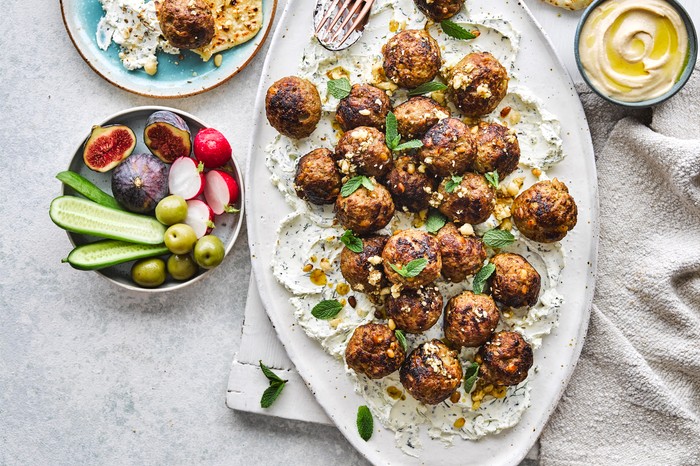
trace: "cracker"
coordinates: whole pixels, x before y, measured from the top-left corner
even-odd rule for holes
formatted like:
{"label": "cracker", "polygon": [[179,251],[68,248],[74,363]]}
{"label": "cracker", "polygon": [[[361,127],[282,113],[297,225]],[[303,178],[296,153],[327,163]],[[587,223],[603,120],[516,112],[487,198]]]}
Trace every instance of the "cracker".
{"label": "cracker", "polygon": [[262,0],[207,0],[211,7],[215,25],[215,34],[210,44],[192,51],[201,56],[204,61],[208,61],[213,55],[248,41],[255,37],[261,28],[263,23]]}

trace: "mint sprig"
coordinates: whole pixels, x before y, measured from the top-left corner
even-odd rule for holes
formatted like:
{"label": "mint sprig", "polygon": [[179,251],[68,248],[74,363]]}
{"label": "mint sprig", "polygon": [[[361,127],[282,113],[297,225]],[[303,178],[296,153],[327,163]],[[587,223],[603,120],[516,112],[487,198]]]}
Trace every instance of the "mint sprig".
{"label": "mint sprig", "polygon": [[356,424],[357,424],[358,433],[363,440],[368,441],[371,437],[373,433],[374,427],[373,418],[371,412],[367,406],[363,405],[358,408]]}
{"label": "mint sprig", "polygon": [[263,373],[269,381],[269,387],[264,392],[261,398],[260,403],[262,408],[269,408],[279,396],[283,390],[288,380],[282,379],[273,372],[260,360],[259,363]]}
{"label": "mint sprig", "polygon": [[370,179],[365,176],[361,175],[350,178],[342,187],[341,190],[341,197],[347,197],[354,193],[358,189],[363,186],[370,191],[374,191],[374,185]]}
{"label": "mint sprig", "polygon": [[395,329],[395,335],[399,343],[404,351],[405,353],[408,349],[408,344],[405,335],[401,330],[397,329],[396,331]]}
{"label": "mint sprig", "polygon": [[419,86],[409,91],[408,94],[409,97],[417,96],[426,94],[447,89],[446,85],[437,81],[430,81]]}
{"label": "mint sprig", "polygon": [[492,171],[494,172],[489,172],[484,175],[488,182],[496,189],[498,189],[499,185],[499,176],[497,171]]}
{"label": "mint sprig", "polygon": [[428,259],[424,258],[419,258],[411,261],[403,267],[400,267],[394,264],[389,264],[392,269],[401,276],[405,278],[412,278],[418,276],[426,267],[428,263]]}
{"label": "mint sprig", "polygon": [[470,393],[478,377],[479,366],[476,362],[472,362],[467,368],[464,375],[464,389],[467,394]]}
{"label": "mint sprig", "polygon": [[499,249],[508,246],[514,242],[515,238],[511,232],[504,230],[496,229],[492,229],[485,233],[482,239],[485,244],[490,247],[494,249]]}
{"label": "mint sprig", "polygon": [[440,24],[443,31],[446,34],[451,37],[462,40],[467,40],[476,39],[477,35],[469,31],[463,27],[449,20],[443,20]]}
{"label": "mint sprig", "polygon": [[495,270],[495,265],[492,263],[488,263],[480,269],[478,273],[475,276],[473,282],[473,292],[476,294],[483,294],[484,289],[487,281],[494,272]]}
{"label": "mint sprig", "polygon": [[447,221],[447,217],[440,212],[436,210],[431,210],[428,217],[426,221],[426,230],[430,233],[435,234],[445,225]]}
{"label": "mint sprig", "polygon": [[328,81],[327,86],[329,93],[338,99],[343,99],[349,96],[352,86],[348,79],[343,77],[338,79]]}
{"label": "mint sprig", "polygon": [[351,251],[357,253],[361,253],[363,250],[363,244],[362,239],[358,237],[350,230],[346,230],[340,238],[341,242]]}
{"label": "mint sprig", "polygon": [[393,151],[401,151],[403,150],[419,148],[423,146],[422,142],[419,140],[411,140],[401,144],[401,137],[398,131],[398,125],[396,117],[393,112],[389,112],[386,117],[385,124],[386,129],[385,132],[385,138],[387,147]]}
{"label": "mint sprig", "polygon": [[445,190],[449,193],[453,193],[458,186],[459,186],[463,179],[463,177],[462,176],[452,175],[445,185]]}
{"label": "mint sprig", "polygon": [[341,303],[336,300],[324,300],[315,305],[311,312],[314,317],[321,320],[328,320],[332,319],[342,310],[343,306]]}

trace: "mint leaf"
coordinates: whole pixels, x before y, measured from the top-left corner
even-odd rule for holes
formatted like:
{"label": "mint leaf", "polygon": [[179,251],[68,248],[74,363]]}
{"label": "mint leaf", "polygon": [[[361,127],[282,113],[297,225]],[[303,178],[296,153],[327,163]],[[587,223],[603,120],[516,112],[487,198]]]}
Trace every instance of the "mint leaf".
{"label": "mint leaf", "polygon": [[282,382],[273,382],[264,392],[261,398],[260,404],[262,408],[269,408],[279,396],[284,388],[287,382]]}
{"label": "mint leaf", "polygon": [[414,149],[419,148],[423,146],[423,143],[419,140],[411,140],[401,144],[400,144],[394,147],[393,151],[400,151],[410,149]]}
{"label": "mint leaf", "polygon": [[495,265],[493,263],[489,263],[482,267],[479,271],[474,278],[473,283],[473,292],[476,294],[482,294],[484,290],[487,281],[490,276],[494,273],[495,269]]}
{"label": "mint leaf", "polygon": [[424,270],[428,263],[428,259],[424,258],[419,258],[411,261],[403,267],[401,268],[393,264],[389,264],[392,269],[401,276],[405,278],[412,278],[417,276]]}
{"label": "mint leaf", "polygon": [[447,217],[438,211],[432,209],[426,221],[426,230],[430,233],[435,234],[445,225],[447,221]]}
{"label": "mint leaf", "polygon": [[385,137],[387,146],[392,150],[399,144],[400,140],[400,136],[398,133],[397,125],[397,121],[396,117],[394,113],[390,111],[386,116],[385,125]]}
{"label": "mint leaf", "polygon": [[469,31],[463,27],[451,21],[447,20],[443,20],[440,24],[443,31],[446,34],[451,37],[462,40],[466,40],[475,39],[477,35]]}
{"label": "mint leaf", "polygon": [[484,175],[487,180],[494,188],[498,189],[499,185],[499,176],[497,171],[492,171],[494,172],[489,172]]}
{"label": "mint leaf", "polygon": [[462,182],[463,178],[462,176],[453,175],[447,182],[445,186],[445,190],[449,193],[453,193],[457,187]]}
{"label": "mint leaf", "polygon": [[333,318],[342,310],[343,306],[336,300],[324,300],[319,303],[312,309],[311,314],[315,317],[322,320],[329,320]]}
{"label": "mint leaf", "polygon": [[357,417],[357,426],[358,432],[360,436],[363,440],[367,441],[371,438],[374,428],[373,418],[371,412],[367,406],[363,405],[358,408]]}
{"label": "mint leaf", "polygon": [[352,87],[348,79],[343,77],[343,78],[328,81],[327,86],[329,93],[338,99],[343,99],[347,97],[350,93]]}
{"label": "mint leaf", "polygon": [[355,236],[352,230],[346,230],[340,238],[341,242],[351,251],[357,253],[361,253],[363,250],[363,242],[359,237]]}
{"label": "mint leaf", "polygon": [[397,329],[396,331],[395,329],[395,335],[399,343],[405,352],[408,350],[408,344],[406,338],[402,330]]}
{"label": "mint leaf", "polygon": [[482,239],[485,244],[490,247],[496,249],[505,247],[513,243],[515,239],[511,232],[503,230],[497,229],[492,229],[485,233]]}
{"label": "mint leaf", "polygon": [[478,377],[479,366],[476,362],[472,362],[467,368],[465,372],[464,379],[464,389],[467,394],[470,393]]}
{"label": "mint leaf", "polygon": [[268,380],[272,383],[276,382],[279,383],[283,383],[287,381],[282,379],[281,378],[274,373],[273,373],[269,367],[262,363],[261,359],[259,362],[261,370]]}
{"label": "mint leaf", "polygon": [[371,191],[374,190],[374,186],[371,180],[365,176],[356,176],[351,178],[342,186],[341,191],[341,196],[347,197],[354,193],[358,189],[362,186]]}
{"label": "mint leaf", "polygon": [[437,91],[441,91],[447,89],[446,85],[437,81],[432,81],[423,84],[413,89],[408,92],[408,96],[412,97],[413,96],[423,95],[429,93]]}

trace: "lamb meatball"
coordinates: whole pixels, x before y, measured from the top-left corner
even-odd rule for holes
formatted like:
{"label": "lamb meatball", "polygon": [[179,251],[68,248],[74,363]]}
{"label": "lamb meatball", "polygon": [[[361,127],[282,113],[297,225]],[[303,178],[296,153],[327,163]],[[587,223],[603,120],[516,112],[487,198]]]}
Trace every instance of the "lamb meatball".
{"label": "lamb meatball", "polygon": [[485,115],[493,111],[507,94],[509,77],[506,70],[497,59],[487,52],[482,53],[472,53],[467,55],[450,70],[448,78],[448,95],[456,106],[467,116],[474,117]]}
{"label": "lamb meatball", "polygon": [[373,379],[377,379],[387,376],[400,368],[405,359],[405,353],[394,333],[388,326],[383,324],[369,323],[357,327],[348,342],[345,353],[345,357],[348,367]]}
{"label": "lamb meatball", "polygon": [[512,209],[514,222],[520,232],[526,237],[538,242],[547,243],[555,242],[564,238],[569,230],[573,229],[577,222],[577,206],[564,183],[560,182],[556,178],[550,181],[544,181],[536,183],[524,191],[515,199]]}
{"label": "lamb meatball", "polygon": [[494,301],[490,296],[482,294],[475,294],[469,290],[464,292],[450,299],[445,309],[445,314],[443,325],[445,336],[452,344],[467,347],[477,347],[489,340],[499,323],[500,313]]}
{"label": "lamb meatball", "polygon": [[[424,173],[420,173],[417,168],[418,164],[411,156],[402,156],[395,160],[393,169],[388,174],[386,180],[387,187],[392,195],[396,206],[406,211],[417,212],[428,209],[431,193],[435,188],[437,184],[435,180]],[[425,189],[430,188],[430,193]]]}
{"label": "lamb meatball", "polygon": [[321,102],[319,94],[316,88],[310,81],[294,76],[283,78],[273,84],[268,90],[266,96],[266,113],[268,121],[277,131],[286,136],[299,139],[309,136],[315,129],[321,117]]}
{"label": "lamb meatball", "polygon": [[436,286],[427,286],[416,289],[402,289],[397,298],[392,295],[387,296],[385,303],[385,310],[387,318],[392,318],[397,328],[410,333],[420,333],[425,331],[432,327],[438,320],[442,313],[443,301],[443,297]]}
{"label": "lamb meatball", "polygon": [[297,166],[294,185],[298,197],[319,205],[334,203],[340,191],[341,185],[341,177],[334,160],[331,151],[327,149],[316,149],[300,158]]}
{"label": "lamb meatball", "polygon": [[348,175],[360,174],[370,176],[383,177],[391,170],[393,163],[392,155],[386,144],[384,134],[372,127],[361,126],[344,133],[336,147],[335,155],[341,172]]}
{"label": "lamb meatball", "polygon": [[195,49],[209,44],[214,36],[215,32],[215,26],[212,11],[204,0],[159,0],[156,4],[157,16],[163,35],[173,47],[184,49]]}
{"label": "lamb meatball", "polygon": [[[390,237],[382,253],[382,257],[384,264],[384,269],[388,279],[395,284],[400,284],[407,288],[417,288],[432,283],[439,277],[442,263],[438,243],[436,239],[425,231],[413,229],[409,229],[397,232]],[[427,264],[419,274],[413,277],[405,277],[394,270],[392,266],[403,269],[412,261],[426,258]]]}
{"label": "lamb meatball", "polygon": [[500,179],[503,179],[518,167],[520,156],[520,149],[518,140],[513,130],[497,123],[482,122],[477,125],[476,132],[477,153],[473,166],[475,172],[483,174],[491,172],[497,171]]}
{"label": "lamb meatball", "polygon": [[450,117],[450,110],[442,106],[432,99],[427,97],[417,96],[410,99],[396,107],[394,111],[397,121],[398,132],[404,139],[409,140],[422,137],[427,133],[429,129],[436,125],[439,121]]}
{"label": "lamb meatball", "polygon": [[388,236],[371,236],[362,239],[363,245],[363,251],[357,254],[346,247],[342,250],[340,258],[340,269],[343,276],[353,290],[366,293],[371,296],[376,296],[385,285],[387,281],[384,274],[384,270],[381,258],[382,251],[388,239]]}
{"label": "lamb meatball", "polygon": [[447,118],[441,120],[426,133],[422,140],[423,145],[418,152],[418,156],[427,167],[428,171],[435,176],[446,177],[455,174],[459,175],[469,170],[475,158],[477,150],[474,137],[467,125],[457,118]]}
{"label": "lamb meatball", "polygon": [[422,403],[433,405],[440,403],[449,397],[460,385],[462,378],[462,367],[456,351],[452,350],[439,340],[434,339],[420,345],[411,352],[400,369],[400,379],[402,384],[413,397]]}
{"label": "lamb meatball", "polygon": [[479,349],[478,355],[480,359],[479,376],[483,382],[499,386],[517,385],[527,378],[529,369],[533,366],[533,353],[530,345],[518,332],[503,331],[495,334],[491,339]]}
{"label": "lamb meatball", "polygon": [[401,87],[414,88],[433,79],[439,72],[441,65],[441,55],[439,45],[426,30],[420,30],[404,30],[392,37],[382,48],[384,73],[389,79]]}
{"label": "lamb meatball", "polygon": [[459,232],[456,226],[452,223],[448,223],[440,229],[436,237],[439,243],[442,262],[442,275],[446,280],[456,283],[464,281],[466,277],[474,274],[479,271],[487,257],[483,243],[479,238],[472,236],[466,237]]}
{"label": "lamb meatball", "polygon": [[425,14],[429,18],[435,22],[439,22],[445,19],[449,19],[458,13],[464,2],[464,0],[414,0],[415,3],[419,10]]}
{"label": "lamb meatball", "polygon": [[336,217],[343,227],[361,235],[373,232],[386,226],[393,217],[395,209],[393,201],[389,192],[384,186],[374,182],[374,189],[370,191],[363,186],[359,188],[353,193],[346,197],[338,195],[335,206]]}
{"label": "lamb meatball", "polygon": [[344,131],[361,126],[368,126],[377,128],[383,130],[385,126],[386,116],[391,109],[391,103],[389,98],[385,92],[373,86],[365,84],[356,84],[352,86],[350,94],[345,98],[340,100],[339,104],[336,111],[336,120]]}
{"label": "lamb meatball", "polygon": [[537,303],[541,285],[541,278],[539,274],[525,258],[518,254],[506,253],[500,253],[491,258],[491,262],[495,265],[495,271],[490,278],[491,294],[495,300],[507,306],[513,307],[532,306]]}
{"label": "lamb meatball", "polygon": [[459,178],[447,178],[443,180],[438,189],[439,211],[455,222],[461,223],[478,224],[486,221],[493,211],[495,202],[495,190],[482,175],[471,173],[465,173],[461,178],[461,182],[449,193],[447,189],[448,184],[459,180]]}

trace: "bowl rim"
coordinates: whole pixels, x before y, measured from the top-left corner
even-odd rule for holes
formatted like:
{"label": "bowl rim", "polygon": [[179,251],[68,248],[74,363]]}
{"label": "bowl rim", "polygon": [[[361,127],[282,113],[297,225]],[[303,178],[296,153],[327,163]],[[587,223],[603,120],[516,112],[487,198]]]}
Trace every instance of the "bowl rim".
{"label": "bowl rim", "polygon": [[648,108],[666,101],[674,96],[685,86],[693,73],[697,62],[698,50],[698,38],[696,29],[691,17],[685,8],[676,0],[662,0],[671,5],[679,14],[688,32],[688,59],[684,69],[680,76],[671,89],[665,93],[655,98],[634,102],[621,101],[603,93],[591,82],[582,64],[579,49],[581,32],[591,13],[599,6],[604,3],[613,0],[594,0],[586,9],[579,20],[575,33],[574,44],[574,51],[575,59],[579,72],[587,86],[599,96],[609,102],[621,106],[631,108]]}
{"label": "bowl rim", "polygon": [[[235,178],[239,186],[239,197],[240,209],[232,236],[225,246],[225,259],[228,255],[237,241],[245,219],[245,193],[244,178],[241,166],[232,152],[231,162],[235,171]],[[192,279],[181,282],[176,282],[173,286],[150,288],[145,288],[127,283],[123,283],[107,276],[98,269],[93,271],[100,277],[123,288],[133,291],[151,293],[162,293],[182,289],[200,280],[211,273],[213,268],[204,271]],[[211,127],[197,117],[187,112],[171,107],[156,105],[147,105],[128,108],[110,115],[100,121],[99,125],[104,125],[116,119],[132,113],[146,111],[146,112],[169,111],[195,122],[205,128]],[[86,138],[83,138],[71,158],[71,162],[82,148]],[[65,231],[73,248],[77,246],[71,232]],[[66,191],[67,185],[61,184],[61,195],[69,195]]]}

